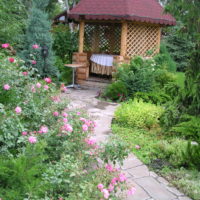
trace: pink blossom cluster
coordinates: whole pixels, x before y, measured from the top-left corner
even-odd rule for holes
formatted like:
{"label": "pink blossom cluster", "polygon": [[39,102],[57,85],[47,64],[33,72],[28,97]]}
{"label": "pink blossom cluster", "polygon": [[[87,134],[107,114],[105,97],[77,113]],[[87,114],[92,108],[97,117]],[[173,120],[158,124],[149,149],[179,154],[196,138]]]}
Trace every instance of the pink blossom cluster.
{"label": "pink blossom cluster", "polygon": [[111,165],[110,164],[106,164],[105,167],[107,170],[107,171],[111,172],[115,172],[119,170],[117,169]]}
{"label": "pink blossom cluster", "polygon": [[[36,84],[31,86],[31,91],[34,93],[36,93],[36,89],[38,89],[42,88],[42,84],[40,82],[36,83]],[[47,85],[45,85],[43,86],[44,90],[48,90],[49,88],[49,86]]]}
{"label": "pink blossom cluster", "polygon": [[109,191],[108,190],[104,188],[104,185],[100,183],[101,184],[97,184],[99,185],[97,186],[99,190],[103,193],[105,199],[108,199],[110,195]]}
{"label": "pink blossom cluster", "polygon": [[41,126],[39,130],[39,131],[28,132],[30,133],[26,132],[28,131],[24,131],[20,134],[22,134],[22,136],[29,136],[27,138],[29,143],[34,144],[38,141],[37,140],[36,134],[43,134],[48,133],[49,130],[47,126]]}
{"label": "pink blossom cluster", "polygon": [[81,117],[80,120],[81,121],[85,124],[82,125],[82,131],[85,132],[89,131],[93,131],[96,126],[96,122],[94,121],[88,120],[84,118]]}
{"label": "pink blossom cluster", "polygon": [[51,99],[54,103],[58,103],[62,101],[61,100],[59,96],[52,96]]}
{"label": "pink blossom cluster", "polygon": [[45,82],[49,84],[52,82],[51,78],[48,77],[44,79]]}
{"label": "pink blossom cluster", "polygon": [[14,63],[15,61],[16,60],[12,57],[8,58],[8,60],[10,63]]}
{"label": "pink blossom cluster", "polygon": [[47,126],[41,126],[39,131],[38,132],[38,133],[43,134],[48,133],[49,130]]}
{"label": "pink blossom cluster", "polygon": [[8,43],[3,44],[2,45],[1,44],[2,48],[7,48],[11,45]]}
{"label": "pink blossom cluster", "polygon": [[15,109],[15,112],[18,114],[20,114],[22,111],[21,107],[17,106]]}
{"label": "pink blossom cluster", "polygon": [[4,90],[9,90],[10,89],[10,85],[8,84],[6,84],[3,86]]}

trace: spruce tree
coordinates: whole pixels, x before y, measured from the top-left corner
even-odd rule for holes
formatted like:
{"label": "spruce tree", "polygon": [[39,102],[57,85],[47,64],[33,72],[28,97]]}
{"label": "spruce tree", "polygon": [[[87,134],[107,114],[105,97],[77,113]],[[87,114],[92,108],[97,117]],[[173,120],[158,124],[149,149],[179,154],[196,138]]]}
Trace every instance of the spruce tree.
{"label": "spruce tree", "polygon": [[[49,0],[33,0],[32,7],[30,10],[28,19],[27,28],[25,36],[25,45],[23,53],[22,51],[22,56],[25,60],[27,66],[31,67],[31,66],[37,69],[39,74],[43,77],[51,75],[51,76],[55,76],[57,75],[57,71],[55,67],[54,66],[54,57],[52,49],[52,44],[53,42],[50,30],[51,30],[51,24],[49,20],[48,22],[48,16],[46,12],[45,14],[45,9],[49,2]],[[48,55],[45,60],[42,56],[42,48],[46,46],[48,49]],[[36,48],[38,44],[39,48]]]}

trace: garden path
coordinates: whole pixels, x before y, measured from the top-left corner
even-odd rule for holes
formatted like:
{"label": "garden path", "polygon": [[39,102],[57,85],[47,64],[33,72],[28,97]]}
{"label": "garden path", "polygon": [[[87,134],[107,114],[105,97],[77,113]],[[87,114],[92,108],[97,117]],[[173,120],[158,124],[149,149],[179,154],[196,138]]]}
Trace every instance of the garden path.
{"label": "garden path", "polygon": [[[137,157],[132,154],[130,154],[128,158],[124,161],[124,165],[121,166],[122,172],[126,174],[129,183],[136,187],[136,192],[133,196],[127,197],[127,200],[192,200],[187,197],[169,184],[168,181],[161,177],[160,177],[155,173],[149,170],[147,166],[142,163]],[[101,101],[95,98],[97,94],[98,90],[86,90],[88,89],[74,90],[72,89],[67,92],[67,94],[62,94],[69,97],[71,101],[69,107],[74,108],[86,109],[91,117],[95,120],[97,124],[97,128],[95,129],[94,136],[98,142],[106,142],[109,136],[112,135],[111,124],[115,109],[117,108],[118,104],[106,102]]]}

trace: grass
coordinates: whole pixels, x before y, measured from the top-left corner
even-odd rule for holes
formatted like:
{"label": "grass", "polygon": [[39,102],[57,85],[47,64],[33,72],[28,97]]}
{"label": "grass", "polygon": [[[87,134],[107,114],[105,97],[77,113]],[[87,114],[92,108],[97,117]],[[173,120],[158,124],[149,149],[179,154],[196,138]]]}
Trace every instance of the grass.
{"label": "grass", "polygon": [[[191,198],[195,200],[200,200],[200,172],[192,169],[187,169],[179,167],[183,165],[182,154],[182,150],[186,147],[187,143],[185,140],[176,137],[176,136],[164,134],[161,133],[161,129],[158,128],[153,130],[144,130],[135,128],[135,129],[129,127],[125,127],[115,122],[112,125],[112,129],[113,133],[118,135],[121,138],[128,143],[131,150],[140,160],[146,164],[155,171],[161,175],[167,178],[169,182],[170,182]],[[136,149],[134,145],[139,145],[141,149]]]}

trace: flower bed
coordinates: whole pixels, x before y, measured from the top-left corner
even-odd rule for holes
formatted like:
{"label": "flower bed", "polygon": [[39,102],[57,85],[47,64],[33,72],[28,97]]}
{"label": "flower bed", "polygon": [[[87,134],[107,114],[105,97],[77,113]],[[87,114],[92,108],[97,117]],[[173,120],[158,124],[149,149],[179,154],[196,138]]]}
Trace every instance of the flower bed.
{"label": "flower bed", "polygon": [[[127,186],[125,175],[120,172],[113,164],[120,162],[127,156],[126,145],[114,138],[111,143],[105,144],[97,144],[94,138],[91,136],[96,126],[95,122],[89,119],[85,111],[75,110],[68,109],[68,100],[60,98],[60,90],[56,84],[48,77],[40,81],[35,75],[34,68],[27,69],[23,64],[24,62],[16,57],[10,58],[1,53],[0,57],[1,61],[0,68],[1,72],[0,83],[0,166],[0,198],[3,200],[14,200],[29,199],[33,200],[46,199],[72,200],[79,199],[122,199],[118,191],[128,190],[128,194],[133,194],[136,190],[131,186]],[[66,89],[62,83],[61,90],[65,91]],[[1,46],[6,49],[8,45]]]}

